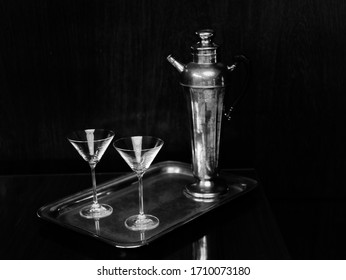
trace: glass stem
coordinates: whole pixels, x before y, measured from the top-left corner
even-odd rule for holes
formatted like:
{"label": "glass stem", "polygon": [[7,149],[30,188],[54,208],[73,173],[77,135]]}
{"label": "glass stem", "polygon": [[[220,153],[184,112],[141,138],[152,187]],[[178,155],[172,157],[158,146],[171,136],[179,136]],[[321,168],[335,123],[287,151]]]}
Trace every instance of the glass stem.
{"label": "glass stem", "polygon": [[143,174],[145,173],[137,173],[139,187],[138,191],[139,189],[139,215],[143,216],[144,214],[144,209],[143,192]]}
{"label": "glass stem", "polygon": [[93,205],[94,207],[98,207],[99,206],[97,196],[96,182],[95,171],[96,164],[90,164],[91,171],[92,183],[93,199]]}

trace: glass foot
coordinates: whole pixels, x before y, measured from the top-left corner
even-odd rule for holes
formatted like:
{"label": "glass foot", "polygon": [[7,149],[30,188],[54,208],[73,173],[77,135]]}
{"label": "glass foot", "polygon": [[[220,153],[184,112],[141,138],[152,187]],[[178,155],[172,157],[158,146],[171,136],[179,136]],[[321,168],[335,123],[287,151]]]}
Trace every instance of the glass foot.
{"label": "glass foot", "polygon": [[135,231],[139,231],[150,230],[156,228],[159,224],[159,220],[157,217],[150,215],[144,214],[146,215],[134,215],[130,217],[125,220],[125,226],[129,229]]}
{"label": "glass foot", "polygon": [[110,206],[105,204],[99,204],[98,206],[90,205],[92,206],[87,206],[81,209],[80,211],[80,215],[85,218],[90,219],[101,218],[106,217],[112,214],[113,210],[114,209]]}

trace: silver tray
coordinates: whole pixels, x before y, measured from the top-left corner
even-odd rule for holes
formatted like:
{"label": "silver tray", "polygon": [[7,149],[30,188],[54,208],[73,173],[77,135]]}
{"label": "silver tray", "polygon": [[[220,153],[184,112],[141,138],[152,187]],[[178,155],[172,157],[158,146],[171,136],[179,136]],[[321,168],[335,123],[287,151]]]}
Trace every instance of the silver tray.
{"label": "silver tray", "polygon": [[222,205],[252,190],[258,184],[255,180],[235,175],[229,172],[223,172],[222,176],[229,185],[229,192],[217,200],[210,202],[199,202],[186,197],[183,193],[184,186],[194,181],[190,165],[185,163],[170,161],[166,161],[152,165],[145,174],[143,179],[144,189],[144,212],[157,216],[160,221],[159,227],[145,232],[134,232],[125,227],[124,222],[127,217],[138,213],[138,191],[137,176],[131,173],[111,180],[98,186],[98,197],[100,202],[110,204],[113,208],[113,214],[100,220],[86,219],[79,215],[80,208],[92,202],[92,193],[91,189],[78,193],[41,207],[37,213],[40,218],[70,229],[93,237],[120,248],[132,248],[141,246],[149,243],[173,230]]}

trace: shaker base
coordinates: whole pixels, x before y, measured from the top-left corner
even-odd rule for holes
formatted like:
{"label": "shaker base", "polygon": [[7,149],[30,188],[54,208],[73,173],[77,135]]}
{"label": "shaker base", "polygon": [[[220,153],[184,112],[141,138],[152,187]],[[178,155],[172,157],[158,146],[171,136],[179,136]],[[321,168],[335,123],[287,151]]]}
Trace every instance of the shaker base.
{"label": "shaker base", "polygon": [[214,201],[220,197],[228,192],[229,188],[226,182],[220,178],[218,178],[211,181],[198,181],[190,185],[185,186],[184,193],[187,197],[192,199],[196,201],[205,202],[210,202]]}

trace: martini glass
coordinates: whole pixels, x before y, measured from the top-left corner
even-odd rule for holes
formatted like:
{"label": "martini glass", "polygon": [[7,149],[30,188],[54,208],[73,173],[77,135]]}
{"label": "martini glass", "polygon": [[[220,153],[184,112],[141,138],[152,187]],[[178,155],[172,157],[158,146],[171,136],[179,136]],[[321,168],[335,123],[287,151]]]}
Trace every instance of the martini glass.
{"label": "martini glass", "polygon": [[112,207],[106,204],[98,204],[97,194],[95,172],[95,167],[102,157],[114,136],[114,132],[109,130],[99,129],[88,129],[73,132],[68,135],[67,138],[69,141],[82,157],[86,161],[88,162],[91,170],[92,183],[93,197],[93,203],[90,205],[85,207],[80,210],[80,215],[85,218],[92,219],[96,219],[105,217],[110,215],[113,211]]}
{"label": "martini glass", "polygon": [[156,228],[159,224],[159,219],[152,215],[144,214],[143,189],[143,183],[142,179],[144,174],[149,167],[164,143],[161,139],[149,136],[134,136],[119,139],[113,142],[113,146],[125,161],[136,174],[138,178],[139,202],[139,214],[131,216],[125,220],[125,225],[128,229],[136,231],[142,231]]}

